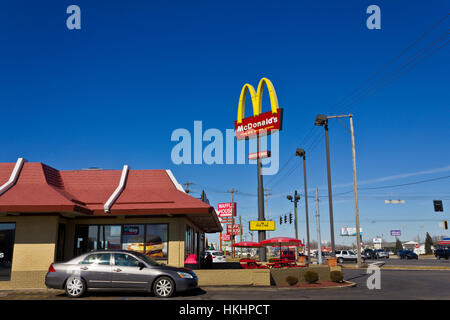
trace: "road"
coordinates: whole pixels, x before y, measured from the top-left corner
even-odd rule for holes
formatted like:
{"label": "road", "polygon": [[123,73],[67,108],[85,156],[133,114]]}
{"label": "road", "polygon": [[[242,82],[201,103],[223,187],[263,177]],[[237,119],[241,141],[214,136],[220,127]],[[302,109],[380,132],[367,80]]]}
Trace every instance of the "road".
{"label": "road", "polygon": [[[209,287],[201,288],[189,293],[177,296],[170,299],[179,300],[297,300],[320,299],[369,300],[388,299],[422,299],[429,300],[450,299],[450,271],[426,270],[381,270],[381,289],[369,290],[366,285],[367,277],[366,270],[356,269],[344,269],[345,280],[357,283],[356,287],[325,289],[300,289],[264,287],[231,287],[225,288]],[[80,299],[87,300],[151,300],[158,299],[148,294],[101,292],[93,292]],[[11,292],[0,294],[0,299],[36,299],[65,300],[69,299],[62,292],[44,293],[32,293]]]}

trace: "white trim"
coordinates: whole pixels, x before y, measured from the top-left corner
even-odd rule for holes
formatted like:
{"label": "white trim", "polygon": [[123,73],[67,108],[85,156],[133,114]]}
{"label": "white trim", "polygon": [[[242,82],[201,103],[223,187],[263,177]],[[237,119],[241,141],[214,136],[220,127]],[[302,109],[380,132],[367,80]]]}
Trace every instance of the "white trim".
{"label": "white trim", "polygon": [[172,170],[167,169],[166,172],[174,185],[178,190],[184,193],[186,193],[182,186],[180,185],[171,171]]}
{"label": "white trim", "polygon": [[104,205],[104,209],[105,213],[109,213],[112,206],[125,188],[126,181],[128,174],[129,169],[128,165],[124,165],[122,172],[120,181],[118,186],[114,192],[110,197],[106,203]]}
{"label": "white trim", "polygon": [[0,196],[3,194],[16,184],[17,181],[24,164],[27,160],[23,158],[18,158],[18,159],[12,172],[9,181],[4,184],[0,187]]}

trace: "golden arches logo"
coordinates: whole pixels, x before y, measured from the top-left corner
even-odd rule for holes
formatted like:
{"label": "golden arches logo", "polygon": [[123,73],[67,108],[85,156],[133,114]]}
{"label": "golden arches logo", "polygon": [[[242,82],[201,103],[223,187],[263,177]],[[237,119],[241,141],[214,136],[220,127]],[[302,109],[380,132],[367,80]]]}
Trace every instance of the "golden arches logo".
{"label": "golden arches logo", "polygon": [[256,116],[262,113],[262,97],[264,86],[265,85],[267,86],[269,93],[270,100],[272,113],[277,113],[277,109],[279,108],[277,96],[273,85],[271,81],[266,78],[262,78],[259,83],[256,92],[253,86],[247,83],[243,87],[240,95],[238,108],[237,123],[242,123],[245,113],[245,103],[247,92],[250,92],[253,108],[253,115]]}
{"label": "golden arches logo", "polygon": [[[272,82],[266,78],[262,78],[259,83],[256,92],[253,86],[247,83],[242,88],[239,100],[238,108],[237,121],[235,121],[235,130],[237,139],[244,139],[252,137],[262,133],[269,134],[273,131],[277,130],[281,130],[282,110],[279,108],[277,96]],[[271,107],[271,111],[262,114],[262,101],[263,91],[265,86],[268,88]],[[251,117],[245,118],[245,103],[248,92],[251,98],[253,109],[253,116]]]}

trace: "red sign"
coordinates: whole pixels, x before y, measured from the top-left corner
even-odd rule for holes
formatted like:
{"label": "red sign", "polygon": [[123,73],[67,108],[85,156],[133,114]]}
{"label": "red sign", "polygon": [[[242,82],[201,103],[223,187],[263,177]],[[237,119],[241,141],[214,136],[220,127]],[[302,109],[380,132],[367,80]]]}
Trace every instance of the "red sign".
{"label": "red sign", "polygon": [[219,203],[218,206],[218,217],[229,217],[236,216],[236,203],[234,202],[230,203]]}
{"label": "red sign", "polygon": [[275,131],[282,130],[282,109],[278,108],[276,113],[272,113],[272,111],[262,113],[256,116],[253,116],[242,119],[242,122],[238,124],[235,120],[235,128],[236,136],[237,140],[253,138],[258,134],[263,135],[268,135]]}
{"label": "red sign", "polygon": [[221,240],[224,241],[231,241],[231,235],[227,234],[222,234],[221,236]]}
{"label": "red sign", "polygon": [[260,158],[266,158],[271,156],[271,155],[270,151],[261,151],[263,152],[255,153],[250,153],[248,157],[250,161],[251,160],[254,160]]}
{"label": "red sign", "polygon": [[415,248],[419,248],[419,244],[417,244],[416,243]]}
{"label": "red sign", "polygon": [[[241,231],[242,229],[240,224],[234,224],[233,227],[233,235],[241,235]],[[227,233],[228,235],[231,234],[231,226],[232,226],[231,224],[227,224]]]}

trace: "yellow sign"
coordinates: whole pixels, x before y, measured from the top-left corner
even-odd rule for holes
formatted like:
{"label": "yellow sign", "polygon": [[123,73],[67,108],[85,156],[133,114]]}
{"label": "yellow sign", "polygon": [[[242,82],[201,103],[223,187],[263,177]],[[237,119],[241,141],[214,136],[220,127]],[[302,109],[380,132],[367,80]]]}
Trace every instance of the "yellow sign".
{"label": "yellow sign", "polygon": [[252,231],[262,230],[273,231],[275,230],[275,221],[250,221],[249,224],[249,229]]}

